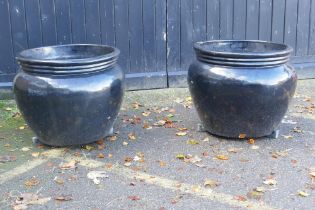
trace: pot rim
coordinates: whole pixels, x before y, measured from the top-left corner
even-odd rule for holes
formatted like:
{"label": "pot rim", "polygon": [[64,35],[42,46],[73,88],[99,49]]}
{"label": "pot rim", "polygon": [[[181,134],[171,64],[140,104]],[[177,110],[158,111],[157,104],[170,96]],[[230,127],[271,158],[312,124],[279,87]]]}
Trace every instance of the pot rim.
{"label": "pot rim", "polygon": [[[285,44],[273,42],[257,40],[213,40],[209,41],[202,41],[194,43],[194,47],[195,51],[200,52],[203,54],[211,56],[215,56],[233,58],[270,58],[281,57],[286,56],[284,57],[289,57],[293,50],[293,48]],[[224,44],[228,44],[229,43],[244,43],[263,44],[270,47],[274,47],[283,48],[278,50],[276,49],[272,51],[260,52],[256,51],[250,52],[240,52],[224,51],[220,51],[213,49],[205,49],[204,45]]]}
{"label": "pot rim", "polygon": [[[65,66],[63,67],[72,66],[82,66],[112,60],[117,60],[118,57],[120,53],[120,51],[118,48],[106,45],[90,44],[66,44],[64,45],[55,45],[33,48],[24,50],[19,53],[16,57],[17,61],[22,65],[24,63],[36,65],[51,65],[51,67],[56,66]],[[48,51],[48,52],[54,49],[63,48],[76,48],[78,47],[97,48],[105,50],[109,50],[109,53],[96,55],[97,56],[92,56],[85,58],[79,58],[59,59],[41,59],[35,58],[30,55],[26,55],[38,51]]]}

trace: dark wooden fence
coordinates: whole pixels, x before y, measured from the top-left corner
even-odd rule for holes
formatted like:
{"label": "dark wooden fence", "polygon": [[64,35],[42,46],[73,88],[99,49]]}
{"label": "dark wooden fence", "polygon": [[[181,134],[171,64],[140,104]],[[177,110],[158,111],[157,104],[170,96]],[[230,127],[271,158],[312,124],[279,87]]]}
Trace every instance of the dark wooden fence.
{"label": "dark wooden fence", "polygon": [[127,84],[129,89],[153,88],[161,88],[171,86],[184,86],[188,66],[194,58],[192,47],[193,41],[217,39],[256,39],[287,43],[295,49],[293,61],[303,77],[311,77],[315,75],[313,68],[315,64],[315,1],[311,0],[0,0],[0,86],[10,86],[13,78],[18,70],[14,57],[20,51],[24,49],[46,45],[75,43],[99,43],[117,46],[121,50],[120,63],[127,76]]}

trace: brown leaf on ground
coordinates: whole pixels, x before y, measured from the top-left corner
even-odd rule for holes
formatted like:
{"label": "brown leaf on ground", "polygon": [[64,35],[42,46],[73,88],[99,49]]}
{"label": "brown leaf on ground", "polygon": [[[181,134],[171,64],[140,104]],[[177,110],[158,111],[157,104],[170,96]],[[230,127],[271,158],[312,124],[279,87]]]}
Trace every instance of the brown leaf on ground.
{"label": "brown leaf on ground", "polygon": [[153,126],[148,125],[150,124],[144,123],[143,126],[143,128],[148,130],[153,128],[151,127]]}
{"label": "brown leaf on ground", "polygon": [[24,184],[26,187],[32,187],[37,186],[40,182],[36,177],[32,177],[31,179],[25,181]]}
{"label": "brown leaf on ground", "polygon": [[17,157],[16,156],[6,155],[4,156],[0,156],[0,163],[3,163],[15,161],[17,160]]}
{"label": "brown leaf on ground", "polygon": [[129,199],[133,201],[137,201],[140,200],[140,197],[136,196],[128,196],[128,200]]}
{"label": "brown leaf on ground", "polygon": [[239,134],[239,138],[242,139],[246,138],[246,134]]}
{"label": "brown leaf on ground", "polygon": [[165,167],[167,165],[166,162],[160,161],[158,161],[160,166],[161,167]]}
{"label": "brown leaf on ground", "polygon": [[76,167],[77,162],[75,160],[71,160],[70,162],[65,163],[61,163],[59,166],[60,169],[66,170],[71,169],[75,169]]}
{"label": "brown leaf on ground", "polygon": [[58,177],[55,177],[54,180],[57,184],[62,185],[64,184],[64,180]]}
{"label": "brown leaf on ground", "polygon": [[238,196],[234,196],[234,199],[238,201],[245,202],[243,201],[247,201],[247,198],[245,196],[239,195]]}
{"label": "brown leaf on ground", "polygon": [[128,134],[128,138],[131,140],[136,140],[136,136],[134,132]]}
{"label": "brown leaf on ground", "polygon": [[109,138],[110,141],[116,141],[117,140],[117,136],[115,135],[111,136]]}
{"label": "brown leaf on ground", "polygon": [[98,153],[97,157],[101,159],[105,158],[105,155],[102,153]]}
{"label": "brown leaf on ground", "polygon": [[142,115],[146,117],[150,116],[151,112],[149,111],[144,111],[143,113],[142,111]]}
{"label": "brown leaf on ground", "polygon": [[217,181],[209,179],[206,179],[204,182],[204,187],[205,187],[213,188],[219,186],[219,183]]}
{"label": "brown leaf on ground", "polygon": [[250,144],[254,144],[255,143],[255,139],[252,138],[248,140],[249,145]]}
{"label": "brown leaf on ground", "polygon": [[178,132],[177,131],[176,136],[186,136],[187,134],[187,132]]}
{"label": "brown leaf on ground", "polygon": [[71,195],[59,195],[54,198],[54,199],[58,201],[68,201],[73,200],[73,199]]}
{"label": "brown leaf on ground", "polygon": [[104,143],[104,139],[101,139],[97,141],[96,144],[101,145],[105,144]]}
{"label": "brown leaf on ground", "polygon": [[199,143],[200,142],[194,139],[191,139],[187,141],[187,144],[194,145],[198,145]]}
{"label": "brown leaf on ground", "polygon": [[304,197],[308,197],[309,195],[310,194],[304,191],[300,190],[299,189],[298,194],[299,196]]}
{"label": "brown leaf on ground", "polygon": [[221,160],[229,160],[229,157],[225,155],[216,155],[216,159]]}

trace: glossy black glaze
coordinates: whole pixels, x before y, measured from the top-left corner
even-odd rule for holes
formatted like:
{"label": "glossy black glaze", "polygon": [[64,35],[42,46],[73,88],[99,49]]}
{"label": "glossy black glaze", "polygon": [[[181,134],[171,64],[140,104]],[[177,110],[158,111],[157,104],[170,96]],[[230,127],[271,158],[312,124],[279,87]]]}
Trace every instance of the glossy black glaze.
{"label": "glossy black glaze", "polygon": [[195,44],[195,49],[197,56],[197,61],[191,64],[188,74],[188,81],[191,94],[200,118],[203,123],[205,130],[216,135],[232,138],[238,138],[240,134],[246,134],[246,137],[260,137],[270,135],[273,131],[277,129],[288,108],[289,103],[295,92],[297,81],[297,77],[293,67],[287,64],[291,52],[291,48],[285,45],[258,41],[211,41],[207,42],[200,42]]}
{"label": "glossy black glaze", "polygon": [[119,50],[113,47],[97,45],[63,45],[63,46],[41,47],[43,48],[32,49],[21,52],[17,58],[22,70],[15,78],[14,83],[14,92],[18,107],[27,123],[43,143],[54,146],[62,146],[84,144],[90,143],[98,140],[110,134],[114,122],[117,116],[122,102],[124,90],[124,75],[120,68],[116,63],[119,54]]}

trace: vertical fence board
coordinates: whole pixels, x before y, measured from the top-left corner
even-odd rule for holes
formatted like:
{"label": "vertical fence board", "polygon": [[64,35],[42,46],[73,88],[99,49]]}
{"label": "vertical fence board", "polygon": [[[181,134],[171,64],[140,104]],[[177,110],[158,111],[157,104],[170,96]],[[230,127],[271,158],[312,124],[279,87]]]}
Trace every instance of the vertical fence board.
{"label": "vertical fence board", "polygon": [[156,63],[156,71],[161,72],[165,72],[166,74],[166,58],[167,60],[166,53],[166,41],[167,37],[166,30],[167,19],[166,6],[166,1],[161,1],[157,0],[156,3],[156,12],[155,16],[156,20],[155,29],[156,35],[155,33],[156,47],[156,59],[155,57]]}
{"label": "vertical fence board", "polygon": [[120,50],[120,56],[119,63],[125,73],[128,73],[130,69],[129,54],[129,35],[128,12],[128,8],[129,0],[127,4],[125,0],[116,0],[114,5],[115,11],[115,26],[116,30],[115,33],[116,45]]}
{"label": "vertical fence board", "polygon": [[8,1],[11,1],[9,0],[0,0],[0,24],[1,28],[0,39],[0,47],[1,45],[0,52],[0,75],[6,74],[15,73],[15,68],[13,63],[14,55],[11,37],[11,29],[10,25],[9,8]]}
{"label": "vertical fence board", "polygon": [[234,13],[233,22],[234,20],[233,27],[233,39],[245,39],[246,37],[246,13],[247,15],[246,6],[246,0],[234,0]]}
{"label": "vertical fence board", "polygon": [[297,31],[297,36],[296,51],[296,55],[300,56],[309,54],[308,53],[309,33],[308,34],[310,23],[310,10],[311,4],[310,0],[299,0],[298,4],[298,12]]}
{"label": "vertical fence board", "polygon": [[283,42],[284,30],[285,12],[285,8],[286,0],[274,0],[273,3],[272,25],[272,41],[281,43]]}
{"label": "vertical fence board", "polygon": [[206,0],[193,0],[193,42],[200,41],[205,41],[207,38],[207,5]]}
{"label": "vertical fence board", "polygon": [[315,1],[313,1],[315,0],[311,1],[311,5],[310,10],[311,8],[310,21],[310,29],[309,46],[308,54],[311,55],[315,55]]}
{"label": "vertical fence board", "polygon": [[70,0],[70,5],[71,21],[72,43],[85,43],[86,41],[86,29],[85,8],[85,4],[84,0]]}
{"label": "vertical fence board", "polygon": [[192,45],[193,40],[193,36],[192,7],[192,1],[190,0],[182,0],[180,1],[181,5],[181,19],[180,17],[181,24],[180,22],[181,30],[181,52],[180,57],[181,55],[181,69],[183,70],[187,70],[188,66],[190,65],[191,61],[194,56],[193,49],[192,50],[193,44]]}
{"label": "vertical fence board", "polygon": [[284,42],[289,45],[295,49],[296,45],[296,40],[297,22],[297,6],[298,0],[287,0],[286,6],[285,23],[285,27]]}
{"label": "vertical fence board", "polygon": [[260,0],[260,4],[259,21],[259,39],[262,40],[269,41],[271,40],[272,22],[272,0]]}
{"label": "vertical fence board", "polygon": [[11,26],[12,34],[13,48],[15,56],[18,52],[28,48],[28,40],[26,28],[25,13],[24,1],[18,0],[10,0],[9,4],[10,6]]}
{"label": "vertical fence board", "polygon": [[43,45],[53,45],[57,43],[56,21],[55,16],[55,6],[54,1],[50,0],[40,0],[41,20],[42,29],[43,39]]}
{"label": "vertical fence board", "polygon": [[155,51],[156,47],[155,38],[155,1],[157,0],[143,0],[143,34],[144,60],[144,71],[146,72],[155,71]]}
{"label": "vertical fence board", "polygon": [[167,66],[168,72],[179,71],[180,69],[180,16],[180,1],[182,0],[168,0],[167,3],[167,11],[173,11],[167,13]]}
{"label": "vertical fence board", "polygon": [[210,40],[215,40],[220,38],[220,10],[219,5],[220,5],[219,1],[221,0],[213,0],[211,1],[207,1],[207,39]]}
{"label": "vertical fence board", "polygon": [[101,28],[100,24],[99,5],[99,0],[85,0],[86,16],[86,38],[88,43],[92,43],[96,44],[101,42],[101,33],[100,28]]}
{"label": "vertical fence board", "polygon": [[113,46],[115,45],[115,35],[114,16],[114,0],[101,0],[100,3],[100,12],[101,24],[102,44],[105,44]]}
{"label": "vertical fence board", "polygon": [[247,0],[247,18],[246,23],[247,21],[246,30],[246,39],[251,40],[255,40],[259,38],[259,0]]}
{"label": "vertical fence board", "polygon": [[29,46],[30,48],[42,46],[42,32],[41,28],[40,15],[39,0],[28,0],[26,1],[25,2],[25,12],[26,16],[28,40]]}
{"label": "vertical fence board", "polygon": [[57,38],[58,44],[67,44],[71,43],[71,30],[70,13],[69,0],[55,0],[56,23],[57,34]]}
{"label": "vertical fence board", "polygon": [[143,65],[142,60],[143,62],[143,33],[142,4],[142,0],[129,0],[130,3],[129,8],[129,13],[130,35],[130,71],[133,72],[140,72],[142,71],[144,66]]}
{"label": "vertical fence board", "polygon": [[233,37],[233,0],[220,0],[220,39],[232,39]]}

